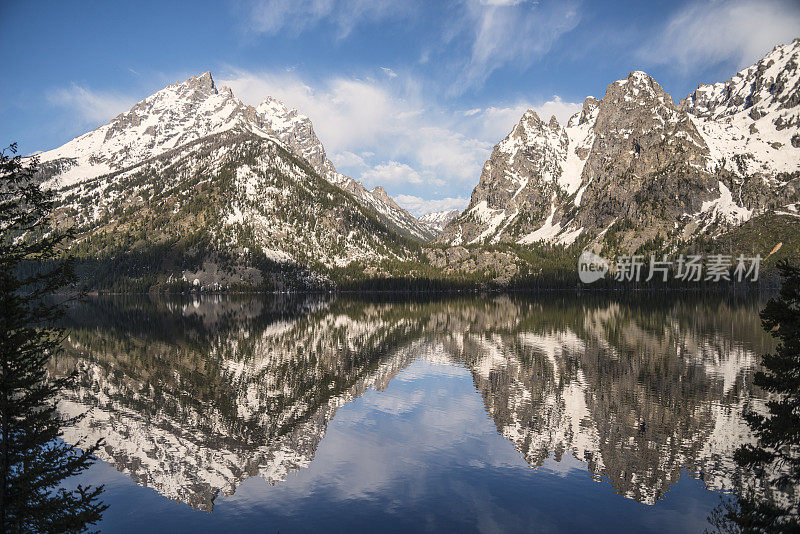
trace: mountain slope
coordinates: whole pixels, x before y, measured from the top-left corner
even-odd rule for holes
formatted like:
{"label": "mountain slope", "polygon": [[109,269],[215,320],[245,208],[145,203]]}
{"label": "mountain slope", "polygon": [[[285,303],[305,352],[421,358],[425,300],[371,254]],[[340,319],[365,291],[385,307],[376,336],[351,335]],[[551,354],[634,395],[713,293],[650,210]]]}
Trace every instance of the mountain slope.
{"label": "mountain slope", "polygon": [[[144,287],[185,282],[211,289],[231,288],[240,285],[275,288],[287,283],[316,286],[322,284],[325,273],[357,261],[375,265],[386,259],[405,260],[412,256],[404,241],[344,191],[321,178],[307,163],[264,134],[241,127],[203,137],[128,168],[59,190],[64,202],[55,214],[60,222],[76,227],[78,237],[74,247],[79,260],[87,264],[104,263],[115,272],[108,275],[142,281]],[[294,279],[286,274],[299,270]]]}
{"label": "mountain slope", "polygon": [[761,174],[791,173],[797,171],[798,163],[797,150],[800,146],[800,113],[798,109],[800,100],[800,39],[795,39],[791,44],[776,47],[756,64],[741,71],[728,81],[709,85],[702,84],[691,94],[680,102],[678,108],[689,113],[711,149],[713,164],[726,167],[740,174]]}
{"label": "mountain slope", "polygon": [[434,234],[426,226],[421,224],[410,214],[394,202],[381,186],[369,191],[359,182],[336,171],[335,167],[327,157],[323,146],[314,132],[310,119],[294,110],[287,109],[285,105],[276,99],[269,97],[256,108],[261,121],[260,126],[270,132],[295,154],[305,159],[323,178],[347,191],[363,205],[374,211],[375,215],[389,227],[403,235],[425,241],[433,238]]}
{"label": "mountain slope", "polygon": [[484,168],[467,210],[445,228],[438,241],[453,245],[510,242],[522,244],[545,242],[569,245],[580,237],[584,243],[602,242],[605,232],[613,226],[624,250],[633,250],[657,238],[670,243],[689,240],[701,235],[716,236],[749,220],[755,214],[794,205],[800,197],[800,39],[788,45],[778,46],[763,59],[725,83],[701,87],[677,106],[660,85],[647,74],[637,71],[611,84],[602,99],[587,98],[583,107],[563,128],[554,117],[545,123],[530,109],[508,135],[496,146]]}

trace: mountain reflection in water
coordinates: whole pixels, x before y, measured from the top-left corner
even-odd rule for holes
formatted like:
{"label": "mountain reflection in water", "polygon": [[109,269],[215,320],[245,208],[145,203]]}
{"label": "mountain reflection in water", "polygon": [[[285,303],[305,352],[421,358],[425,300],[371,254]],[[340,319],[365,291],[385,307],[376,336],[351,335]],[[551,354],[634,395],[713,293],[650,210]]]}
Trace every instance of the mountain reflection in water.
{"label": "mountain reflection in water", "polygon": [[[479,412],[473,407],[482,404],[499,436],[511,444],[534,469],[548,463],[571,471],[577,465],[618,494],[655,508],[685,473],[700,479],[710,491],[729,491],[740,488],[746,475],[732,461],[732,453],[744,441],[752,439],[740,413],[745,402],[761,402],[761,393],[752,390],[751,377],[759,355],[772,349],[772,340],[761,330],[757,301],[674,295],[635,295],[633,298],[554,295],[553,296],[470,296],[455,299],[372,301],[342,297],[204,297],[197,300],[160,299],[155,297],[94,299],[72,307],[65,319],[69,334],[65,352],[53,362],[51,371],[61,376],[78,369],[79,388],[65,395],[60,409],[70,415],[88,412],[63,439],[75,443],[81,435],[106,441],[97,457],[140,484],[171,500],[211,512],[217,499],[231,495],[252,476],[279,487],[290,473],[309,468],[338,409],[372,389],[382,391],[404,370],[435,367],[446,382],[449,368],[453,375],[467,372],[481,402],[448,407],[446,410]],[[410,425],[401,439],[435,448]],[[460,413],[435,412],[441,418],[459,420]],[[111,512],[125,502],[112,502]]]}

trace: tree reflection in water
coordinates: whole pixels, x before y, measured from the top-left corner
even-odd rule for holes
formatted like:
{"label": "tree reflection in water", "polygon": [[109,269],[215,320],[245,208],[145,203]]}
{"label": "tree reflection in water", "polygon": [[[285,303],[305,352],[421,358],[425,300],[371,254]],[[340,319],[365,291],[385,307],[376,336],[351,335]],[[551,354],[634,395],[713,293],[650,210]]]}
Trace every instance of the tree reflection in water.
{"label": "tree reflection in water", "polygon": [[759,302],[700,297],[643,295],[630,299],[566,295],[546,296],[498,296],[380,301],[325,296],[244,298],[224,297],[179,300],[154,298],[98,299],[73,307],[68,316],[67,353],[52,363],[51,372],[60,375],[79,370],[80,388],[66,395],[61,408],[72,415],[90,408],[88,415],[64,436],[67,442],[83,434],[106,439],[99,458],[164,496],[210,512],[218,494],[231,495],[244,480],[256,476],[278,485],[292,471],[309,466],[337,408],[372,388],[381,390],[401,371],[419,358],[467,368],[498,433],[510,441],[532,467],[570,455],[585,463],[591,474],[609,481],[615,492],[642,503],[655,504],[687,469],[713,490],[737,490],[748,480],[732,459],[733,450],[752,437],[740,414],[745,401],[760,402],[761,394],[752,388],[751,379],[758,355],[771,349],[771,339],[762,332],[758,318]]}

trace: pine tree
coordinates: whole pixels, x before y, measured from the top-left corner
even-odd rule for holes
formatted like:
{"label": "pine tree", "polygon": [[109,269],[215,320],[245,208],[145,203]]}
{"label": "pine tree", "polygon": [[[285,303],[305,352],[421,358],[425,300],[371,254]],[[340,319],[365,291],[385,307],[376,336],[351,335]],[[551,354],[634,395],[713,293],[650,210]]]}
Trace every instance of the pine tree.
{"label": "pine tree", "polygon": [[60,390],[71,385],[73,378],[51,379],[44,370],[48,360],[60,350],[61,335],[53,326],[64,306],[52,301],[53,292],[75,281],[72,262],[57,260],[58,254],[72,234],[51,229],[49,219],[53,204],[53,193],[41,189],[35,177],[36,163],[24,166],[13,144],[8,155],[4,150],[0,154],[0,532],[81,532],[98,521],[106,507],[98,499],[104,487],[78,487],[74,491],[60,487],[63,480],[87,469],[100,443],[79,448],[83,444],[69,445],[60,439],[63,426],[74,423],[76,419],[63,419],[57,410],[56,401]]}
{"label": "pine tree", "polygon": [[763,414],[751,410],[745,411],[744,417],[757,439],[757,443],[744,445],[735,452],[734,459],[740,466],[753,470],[774,490],[781,491],[790,496],[788,504],[779,502],[770,495],[760,495],[752,490],[732,501],[726,502],[715,510],[710,520],[717,529],[726,532],[800,532],[800,514],[797,491],[800,486],[800,268],[784,261],[777,265],[783,279],[779,298],[770,300],[761,313],[763,328],[779,340],[775,353],[763,356],[763,370],[755,374],[754,384],[774,396],[766,403],[767,413]]}

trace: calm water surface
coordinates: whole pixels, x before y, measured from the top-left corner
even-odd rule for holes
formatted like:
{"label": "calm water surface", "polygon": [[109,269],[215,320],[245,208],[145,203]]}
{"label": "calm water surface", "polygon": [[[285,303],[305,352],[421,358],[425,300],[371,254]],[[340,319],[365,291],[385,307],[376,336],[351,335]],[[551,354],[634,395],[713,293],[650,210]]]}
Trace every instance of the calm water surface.
{"label": "calm water surface", "polygon": [[702,531],[720,495],[749,481],[731,460],[732,450],[751,437],[740,416],[744,403],[762,400],[750,383],[760,354],[773,348],[771,339],[762,332],[757,313],[764,302],[680,295],[641,295],[631,297],[494,295],[432,300],[378,300],[324,297],[205,298],[176,300],[152,298],[98,299],[73,307],[66,320],[70,332],[66,351],[52,366],[57,375],[78,370],[81,385],[60,403],[65,414],[88,413],[64,438],[73,443],[82,435],[106,440],[97,463],[75,483],[105,483],[107,511],[100,529],[111,532],[153,532],[460,531],[465,532]]}

